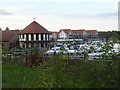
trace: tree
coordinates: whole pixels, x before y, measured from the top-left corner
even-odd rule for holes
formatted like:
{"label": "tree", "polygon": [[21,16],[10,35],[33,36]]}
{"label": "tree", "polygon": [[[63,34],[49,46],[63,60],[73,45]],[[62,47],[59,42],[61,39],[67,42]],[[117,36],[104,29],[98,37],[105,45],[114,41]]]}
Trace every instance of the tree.
{"label": "tree", "polygon": [[111,36],[111,38],[114,43],[118,41],[118,32],[114,31],[112,31]]}
{"label": "tree", "polygon": [[7,26],[5,30],[9,30],[9,28]]}

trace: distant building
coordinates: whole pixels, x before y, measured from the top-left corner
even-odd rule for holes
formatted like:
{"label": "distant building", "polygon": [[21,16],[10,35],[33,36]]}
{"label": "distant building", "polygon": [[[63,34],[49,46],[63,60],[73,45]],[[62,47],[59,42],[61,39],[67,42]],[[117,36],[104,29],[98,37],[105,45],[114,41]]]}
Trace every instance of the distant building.
{"label": "distant building", "polygon": [[71,38],[72,38],[72,33],[71,29],[61,29],[58,33],[58,38],[62,39]]}
{"label": "distant building", "polygon": [[56,43],[57,41],[58,36],[58,32],[50,32],[50,40],[52,43]]}
{"label": "distant building", "polygon": [[25,48],[38,47],[48,47],[48,43],[50,42],[50,32],[38,23],[35,21],[34,21],[31,23],[26,27],[22,30],[21,31],[19,35],[19,44],[21,48]]}
{"label": "distant building", "polygon": [[98,34],[97,30],[86,30],[87,36],[92,37],[97,37],[98,35]]}
{"label": "distant building", "polygon": [[86,40],[93,38],[93,37],[97,37],[98,35],[98,34],[97,30],[90,30],[80,29],[76,30],[66,29],[61,29],[58,33],[58,41],[65,41],[63,42],[68,41],[75,41],[73,40],[77,41],[81,41],[81,39],[85,39],[83,40],[88,39]]}
{"label": "distant building", "polygon": [[10,48],[8,49],[14,48],[19,46],[19,42],[18,39],[19,41],[18,35],[20,31],[18,30],[4,30],[6,31],[2,31],[2,47],[5,48]]}
{"label": "distant building", "polygon": [[73,34],[73,38],[77,39],[80,38],[81,38],[87,35],[86,30],[84,29],[81,29],[77,30],[72,30]]}

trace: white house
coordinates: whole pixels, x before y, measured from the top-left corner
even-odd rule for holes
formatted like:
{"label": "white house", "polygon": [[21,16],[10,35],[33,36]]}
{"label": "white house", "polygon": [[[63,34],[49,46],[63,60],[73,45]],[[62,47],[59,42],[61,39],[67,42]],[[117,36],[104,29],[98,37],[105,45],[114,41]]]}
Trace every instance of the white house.
{"label": "white house", "polygon": [[72,32],[71,29],[62,29],[58,32],[58,35],[59,33],[58,38],[64,39],[69,38],[72,36]]}

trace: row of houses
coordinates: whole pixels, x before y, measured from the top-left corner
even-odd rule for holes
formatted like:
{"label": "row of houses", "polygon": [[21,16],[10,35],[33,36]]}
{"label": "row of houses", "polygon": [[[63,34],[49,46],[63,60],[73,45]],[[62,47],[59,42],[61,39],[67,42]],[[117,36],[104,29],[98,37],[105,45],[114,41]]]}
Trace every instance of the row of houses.
{"label": "row of houses", "polygon": [[0,30],[2,31],[2,46],[5,48],[13,48],[17,47],[24,48],[39,47],[45,48],[49,46],[50,42],[58,42],[59,39],[69,39],[82,38],[86,36],[90,36],[95,37],[98,35],[97,30],[87,30],[83,29],[77,30],[66,29],[62,29],[58,32],[53,32],[49,31],[45,28],[35,21],[34,21],[31,23],[22,30],[9,30],[9,28],[7,28],[7,29],[3,31],[4,30]]}
{"label": "row of houses", "polygon": [[82,29],[76,30],[66,29],[62,29],[58,32],[50,32],[50,37],[52,41],[57,41],[59,39],[81,39],[85,37],[97,37],[98,35],[98,34],[97,30],[88,30]]}

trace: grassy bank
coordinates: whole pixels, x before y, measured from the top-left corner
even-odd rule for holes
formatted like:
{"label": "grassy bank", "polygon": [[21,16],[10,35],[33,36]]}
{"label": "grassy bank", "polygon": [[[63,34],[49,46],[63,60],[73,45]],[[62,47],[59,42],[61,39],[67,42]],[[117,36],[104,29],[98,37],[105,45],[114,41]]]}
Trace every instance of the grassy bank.
{"label": "grassy bank", "polygon": [[27,87],[34,88],[52,88],[57,87],[70,88],[103,88],[110,88],[115,87],[113,88],[120,87],[119,81],[120,79],[119,67],[120,61],[117,59],[111,60],[109,63],[108,61],[103,59],[99,61],[98,60],[92,61],[88,61],[81,60],[77,61],[67,60],[60,58],[56,57],[58,58],[54,58],[52,61],[46,62],[41,63],[39,66],[30,67],[26,67],[10,64],[3,64],[3,88],[12,88],[16,87],[21,88],[29,88]]}

